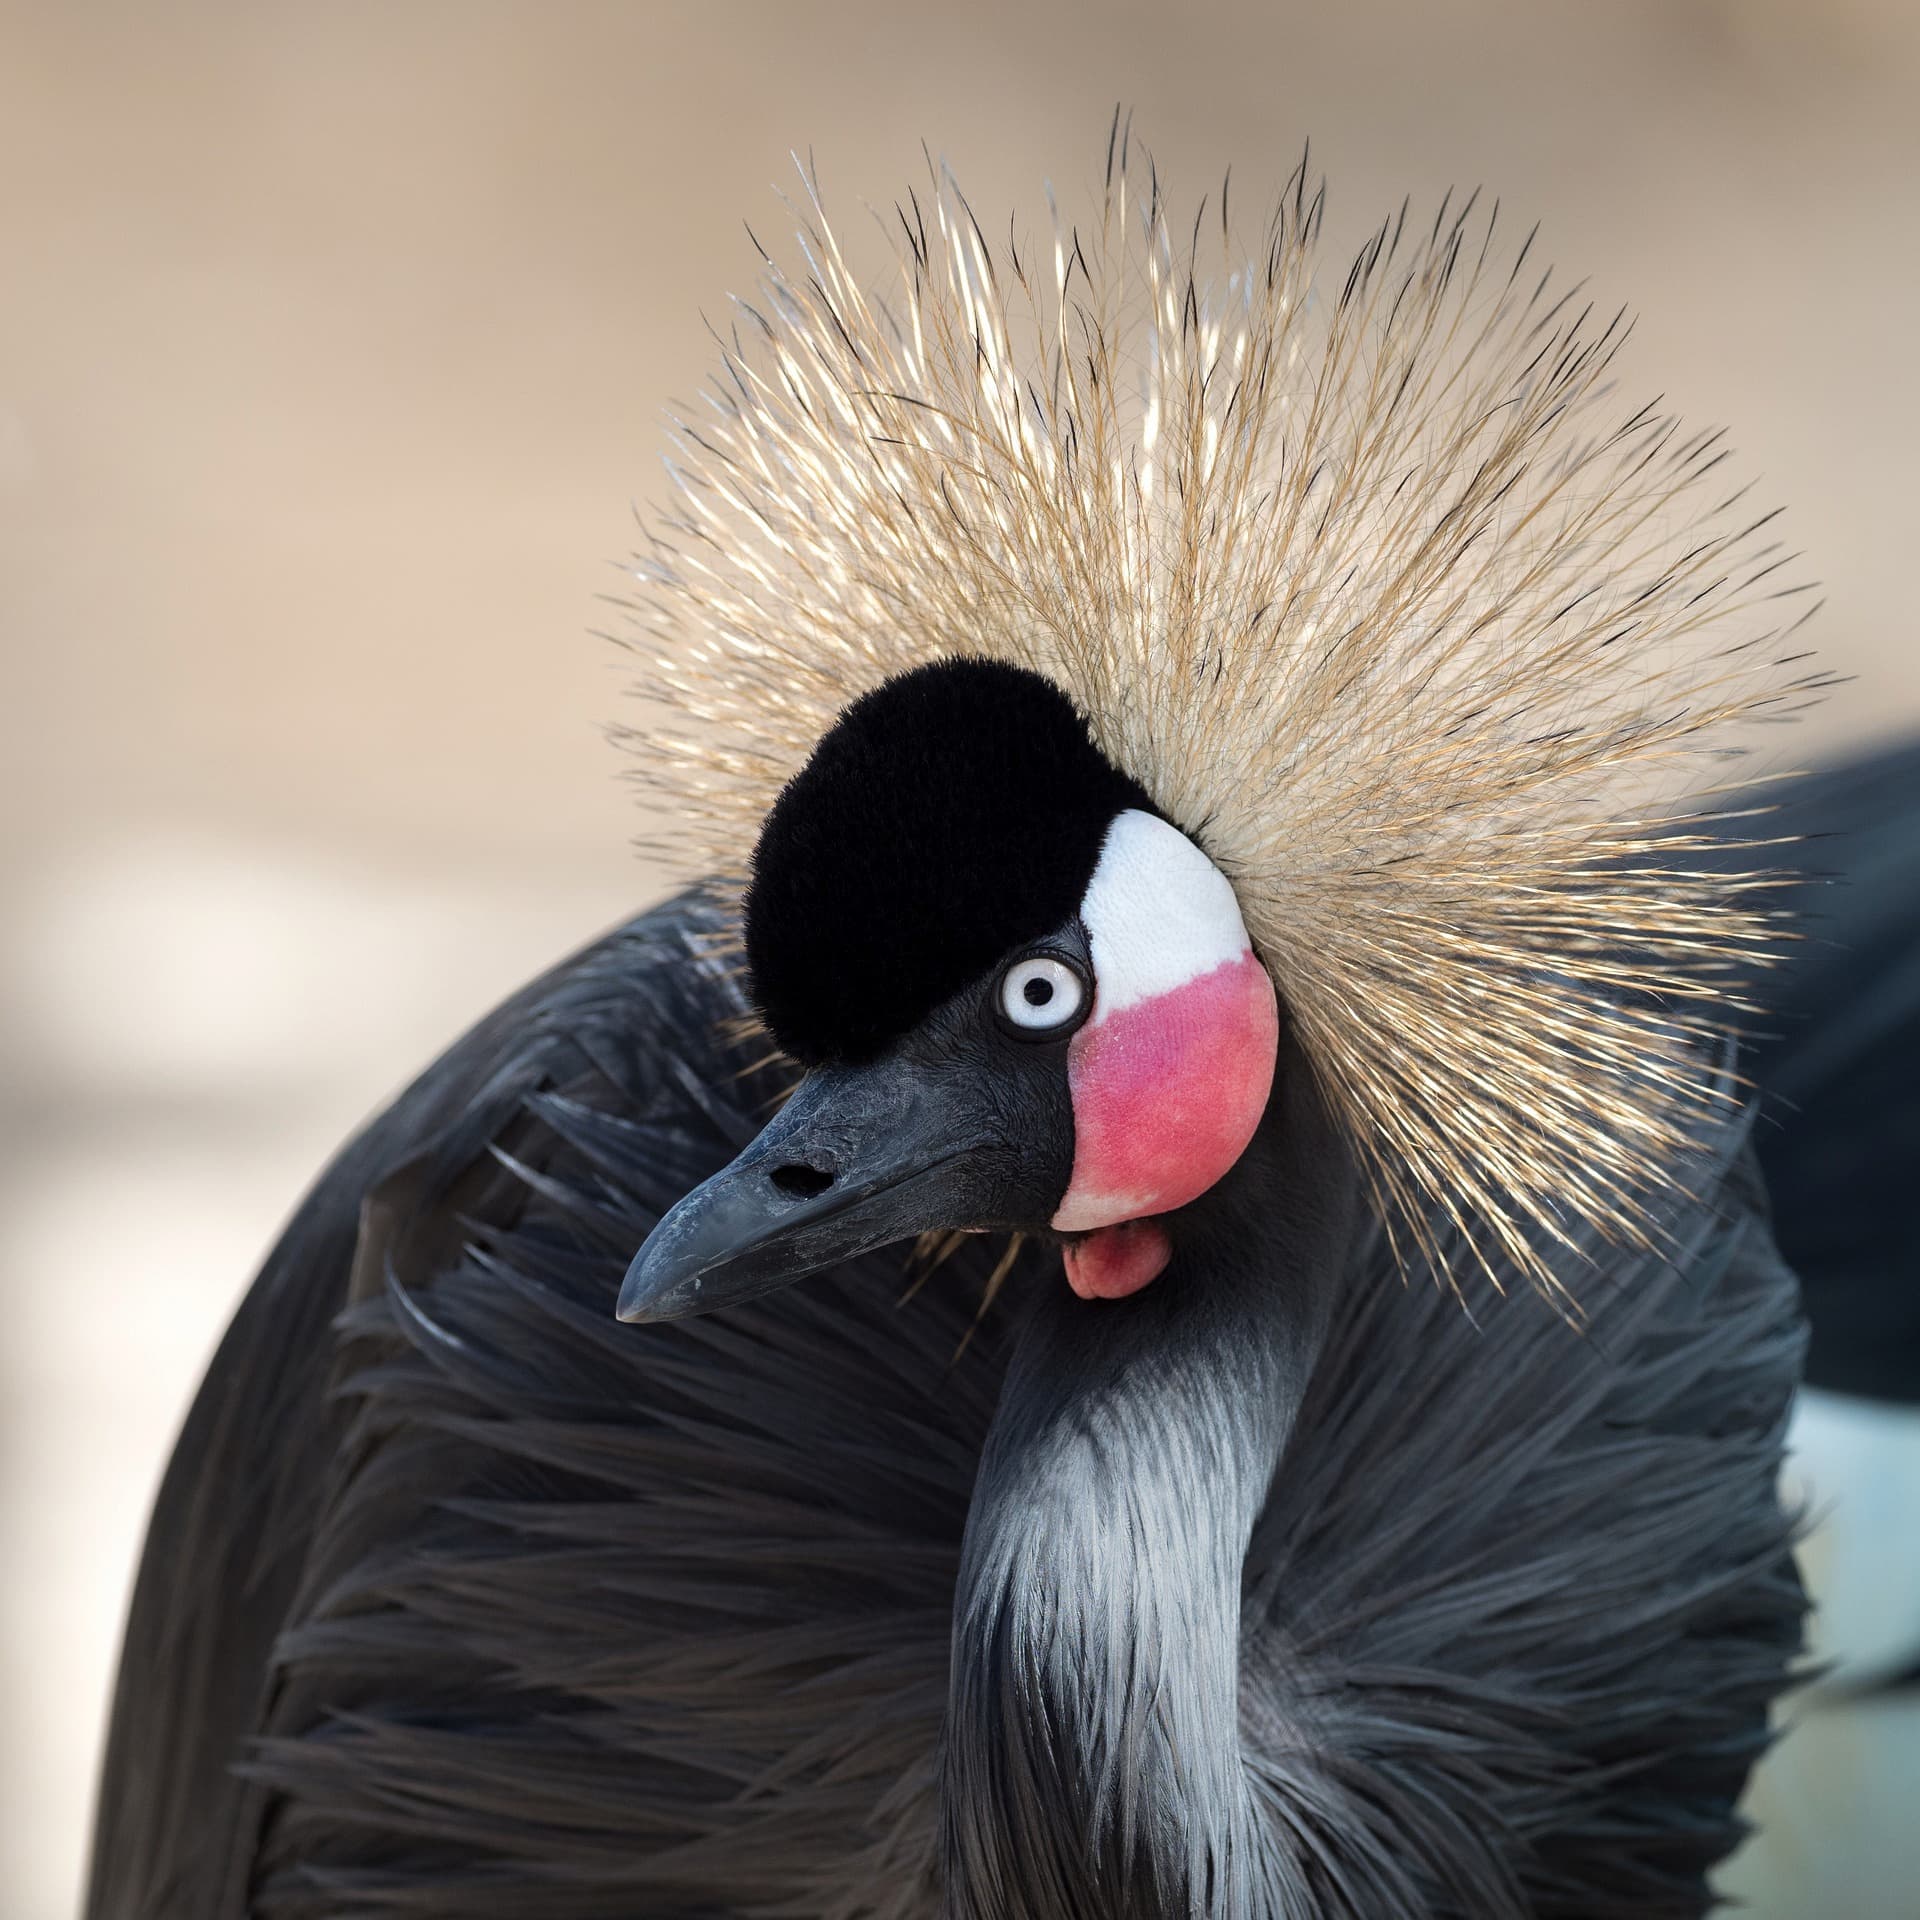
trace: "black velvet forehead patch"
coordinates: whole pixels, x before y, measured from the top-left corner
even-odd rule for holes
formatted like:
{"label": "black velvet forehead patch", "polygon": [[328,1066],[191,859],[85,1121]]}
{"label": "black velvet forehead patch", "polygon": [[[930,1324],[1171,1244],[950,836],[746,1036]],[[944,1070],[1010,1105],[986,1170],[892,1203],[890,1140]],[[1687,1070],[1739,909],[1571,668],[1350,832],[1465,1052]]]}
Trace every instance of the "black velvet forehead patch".
{"label": "black velvet forehead patch", "polygon": [[872,1056],[1009,952],[1063,925],[1079,907],[1112,817],[1126,808],[1154,809],[1143,789],[1104,759],[1068,696],[1038,673],[980,659],[928,665],[887,682],[850,705],[778,799],[762,830],[745,905],[745,942],[753,998],[776,1041],[803,1064]]}

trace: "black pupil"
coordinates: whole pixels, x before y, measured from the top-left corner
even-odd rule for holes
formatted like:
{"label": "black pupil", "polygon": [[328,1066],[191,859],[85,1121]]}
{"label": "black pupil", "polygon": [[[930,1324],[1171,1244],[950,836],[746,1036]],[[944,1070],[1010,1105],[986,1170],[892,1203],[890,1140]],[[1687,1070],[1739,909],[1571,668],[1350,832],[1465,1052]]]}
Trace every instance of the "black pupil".
{"label": "black pupil", "polygon": [[1037,1008],[1047,1005],[1054,996],[1053,982],[1043,977],[1035,976],[1025,982],[1022,990],[1024,999],[1029,1005]]}

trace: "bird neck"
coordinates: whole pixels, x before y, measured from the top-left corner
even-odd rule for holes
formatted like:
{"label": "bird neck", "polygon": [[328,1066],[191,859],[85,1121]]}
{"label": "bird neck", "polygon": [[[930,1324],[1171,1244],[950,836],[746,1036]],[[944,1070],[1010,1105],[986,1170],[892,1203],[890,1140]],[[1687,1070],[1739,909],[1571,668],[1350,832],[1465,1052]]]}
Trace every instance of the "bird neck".
{"label": "bird neck", "polygon": [[1257,1138],[1227,1180],[1170,1222],[1176,1252],[1164,1276],[1128,1301],[1081,1302],[1062,1283],[1042,1289],[1009,1371],[976,1482],[957,1593],[944,1765],[949,1907],[956,1920],[1009,1920],[1030,1914],[1160,1916],[1287,1911],[1284,1866],[1261,1844],[1240,1743],[1239,1605],[1245,1554],[1323,1340],[1353,1226],[1357,1179],[1297,1055],[1286,1058]]}

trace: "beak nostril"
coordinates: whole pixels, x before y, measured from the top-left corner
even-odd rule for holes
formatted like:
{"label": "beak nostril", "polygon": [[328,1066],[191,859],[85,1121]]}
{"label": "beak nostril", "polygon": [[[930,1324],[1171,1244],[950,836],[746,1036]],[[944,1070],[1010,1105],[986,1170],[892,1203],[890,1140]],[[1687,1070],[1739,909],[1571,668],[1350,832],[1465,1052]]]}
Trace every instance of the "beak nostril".
{"label": "beak nostril", "polygon": [[769,1176],[773,1184],[783,1192],[801,1198],[813,1198],[824,1192],[833,1184],[834,1176],[831,1172],[802,1163],[788,1163],[774,1167]]}

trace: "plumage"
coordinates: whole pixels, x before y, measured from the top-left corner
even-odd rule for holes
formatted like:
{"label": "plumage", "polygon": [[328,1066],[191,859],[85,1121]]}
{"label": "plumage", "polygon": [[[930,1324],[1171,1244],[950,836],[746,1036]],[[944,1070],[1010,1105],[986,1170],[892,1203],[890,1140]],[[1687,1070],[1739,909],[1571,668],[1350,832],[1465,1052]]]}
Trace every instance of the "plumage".
{"label": "plumage", "polygon": [[1783,901],[1801,938],[1793,965],[1750,1020],[1752,1072],[1768,1093],[1756,1140],[1773,1201],[1782,1250],[1806,1281],[1815,1309],[1808,1378],[1815,1385],[1851,1395],[1910,1404],[1920,1402],[1920,1261],[1905,1203],[1920,1151],[1920,746],[1909,743],[1762,794],[1806,835],[1792,851],[1796,885]]}
{"label": "plumage", "polygon": [[[683,903],[644,916],[542,981],[466,1039],[346,1152],[299,1213],[216,1362],[167,1481],[131,1621],[94,1853],[93,1920],[343,1915],[939,1914],[937,1769],[960,1543],[1017,1316],[1059,1281],[1031,1251],[975,1330],[989,1247],[970,1245],[902,1306],[902,1263],[887,1253],[716,1317],[637,1331],[610,1318],[626,1258],[661,1210],[753,1135],[775,1082],[714,1037],[743,1005],[707,910]],[[1358,1242],[1298,1441],[1259,1518],[1249,1570],[1240,1733],[1317,1915],[1698,1913],[1703,1869],[1738,1833],[1730,1805],[1796,1641],[1800,1601],[1771,1484],[1802,1337],[1793,1283],[1767,1239],[1742,1121],[1719,1131],[1694,1171],[1701,1204],[1671,1213],[1686,1264],[1622,1263],[1579,1334],[1523,1288],[1504,1301],[1471,1279],[1474,1321],[1437,1288],[1403,1285],[1377,1232]],[[1116,1694],[1110,1740],[1120,1752],[1152,1721],[1150,1702]],[[1193,1489],[1142,1483],[1143,1513]]]}

